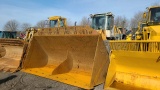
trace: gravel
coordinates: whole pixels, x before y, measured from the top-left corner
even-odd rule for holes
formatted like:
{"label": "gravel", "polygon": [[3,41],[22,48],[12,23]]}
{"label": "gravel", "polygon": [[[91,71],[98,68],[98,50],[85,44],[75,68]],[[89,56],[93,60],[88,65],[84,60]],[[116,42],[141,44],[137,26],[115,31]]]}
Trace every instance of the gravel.
{"label": "gravel", "polygon": [[[20,71],[15,73],[4,72],[0,72],[0,90],[84,90],[82,89],[77,87],[62,83],[52,80],[44,78],[30,74],[28,74]],[[93,90],[103,90],[103,85],[98,85],[100,86],[98,86]]]}

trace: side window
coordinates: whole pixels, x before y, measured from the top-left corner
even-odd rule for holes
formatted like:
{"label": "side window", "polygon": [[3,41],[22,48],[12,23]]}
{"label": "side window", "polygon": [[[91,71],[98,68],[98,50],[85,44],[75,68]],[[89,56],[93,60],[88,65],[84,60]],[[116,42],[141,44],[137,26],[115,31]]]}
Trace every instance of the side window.
{"label": "side window", "polygon": [[107,30],[111,30],[113,27],[113,21],[114,21],[112,16],[108,16],[107,26]]}
{"label": "side window", "polygon": [[155,21],[156,21],[160,22],[160,9],[159,12],[156,12],[155,17]]}
{"label": "side window", "polygon": [[56,27],[57,25],[57,20],[51,20],[50,23],[50,27]]}
{"label": "side window", "polygon": [[60,27],[63,27],[64,25],[64,20],[60,20]]}

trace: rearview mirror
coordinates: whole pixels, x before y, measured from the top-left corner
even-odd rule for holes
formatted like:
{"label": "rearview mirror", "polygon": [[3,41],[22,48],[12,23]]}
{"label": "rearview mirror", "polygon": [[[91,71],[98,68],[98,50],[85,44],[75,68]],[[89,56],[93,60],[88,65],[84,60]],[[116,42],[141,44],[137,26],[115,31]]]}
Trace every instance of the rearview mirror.
{"label": "rearview mirror", "polygon": [[143,13],[143,18],[146,19],[147,15],[146,13]]}

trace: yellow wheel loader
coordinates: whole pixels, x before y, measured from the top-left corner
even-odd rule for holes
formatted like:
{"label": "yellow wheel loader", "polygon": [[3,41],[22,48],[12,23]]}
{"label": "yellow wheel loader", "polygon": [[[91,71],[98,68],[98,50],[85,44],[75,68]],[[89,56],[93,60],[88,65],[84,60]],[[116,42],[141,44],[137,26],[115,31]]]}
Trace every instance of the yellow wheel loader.
{"label": "yellow wheel loader", "polygon": [[[52,27],[52,25],[54,26],[55,21],[51,21],[50,24],[50,28],[40,28],[34,33],[32,38],[30,38],[28,48],[24,57],[21,65],[22,71],[32,74],[47,78],[61,82],[79,87],[86,89],[93,89],[94,87],[95,86],[105,82],[105,79],[109,62],[108,52],[107,51],[104,43],[100,33],[88,26],[81,26],[65,27],[67,26],[61,27]],[[50,20],[54,20],[55,19],[49,18]],[[36,30],[31,30],[34,31]]]}
{"label": "yellow wheel loader", "polygon": [[44,28],[39,30],[35,33],[34,33],[32,38],[28,46],[28,48],[24,59],[21,66],[22,70],[23,71],[32,74],[47,78],[61,82],[79,87],[86,89],[90,89],[94,88],[94,86],[104,83],[107,71],[108,64],[109,64],[107,51],[101,36],[98,32],[89,27],[75,26],[77,27],[72,27]]}
{"label": "yellow wheel loader", "polygon": [[115,89],[130,90],[134,89],[139,90],[150,89],[155,90],[159,90],[160,88],[160,70],[159,72],[160,66],[160,7],[149,7],[148,10],[148,15],[144,14],[143,16],[147,19],[145,23],[146,24],[145,27],[142,28],[142,38],[138,40],[122,41],[109,41],[109,45],[111,49],[110,56],[110,62],[105,85],[105,89]]}

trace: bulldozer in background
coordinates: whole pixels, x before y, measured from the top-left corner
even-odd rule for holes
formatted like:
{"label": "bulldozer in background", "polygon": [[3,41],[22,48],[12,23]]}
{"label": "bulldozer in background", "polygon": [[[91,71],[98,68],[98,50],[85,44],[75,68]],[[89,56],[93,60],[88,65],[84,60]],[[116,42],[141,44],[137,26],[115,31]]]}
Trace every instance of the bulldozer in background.
{"label": "bulldozer in background", "polygon": [[144,13],[143,17],[146,18],[145,25],[141,30],[142,30],[141,37],[139,40],[121,41],[109,41],[110,49],[111,47],[110,58],[110,62],[107,74],[105,86],[105,89],[111,88],[124,89],[128,89],[125,87],[129,86],[134,87],[129,89],[135,89],[133,88],[140,89],[148,89],[159,90],[160,88],[160,71],[159,73],[160,65],[160,8],[159,6],[155,6],[153,7],[149,7],[147,13]]}

